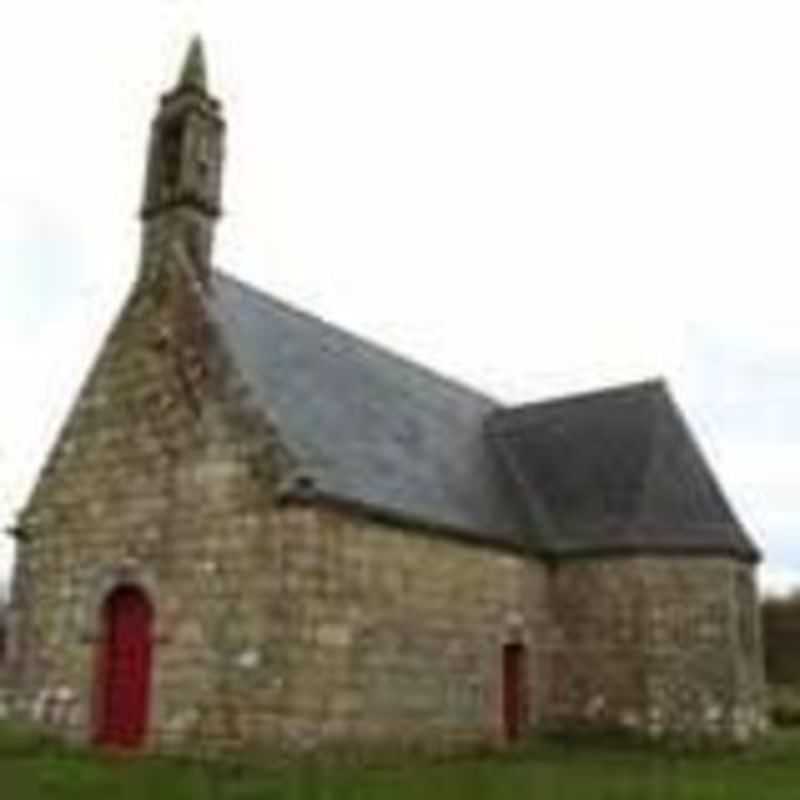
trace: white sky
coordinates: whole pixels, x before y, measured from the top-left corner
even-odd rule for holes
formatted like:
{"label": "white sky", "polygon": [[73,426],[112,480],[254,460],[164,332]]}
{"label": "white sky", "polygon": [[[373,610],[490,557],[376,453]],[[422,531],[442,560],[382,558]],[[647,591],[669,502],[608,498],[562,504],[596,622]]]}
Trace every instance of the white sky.
{"label": "white sky", "polygon": [[[797,274],[800,247],[800,4],[774,1],[423,0],[139,1],[135,3],[29,1],[5,9],[0,34],[0,95],[4,100],[0,168],[0,526],[20,507],[135,272],[138,249],[137,221],[147,132],[157,95],[173,82],[191,33],[199,30],[207,41],[212,87],[225,103],[229,127],[224,219],[214,260],[230,272],[511,403],[665,374],[744,522],[766,552],[764,584],[779,591],[800,582],[800,499],[796,477],[800,456],[800,348]],[[0,578],[11,568],[10,542],[0,542]]]}

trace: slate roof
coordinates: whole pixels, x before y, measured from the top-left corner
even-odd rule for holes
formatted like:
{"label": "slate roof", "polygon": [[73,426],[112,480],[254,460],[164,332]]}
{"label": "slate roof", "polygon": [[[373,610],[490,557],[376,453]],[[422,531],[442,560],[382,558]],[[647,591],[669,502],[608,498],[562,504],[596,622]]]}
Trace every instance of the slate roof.
{"label": "slate roof", "polygon": [[466,388],[217,272],[213,277],[211,309],[257,404],[267,413],[317,495],[425,526],[456,531],[465,537],[520,548],[529,546],[530,530],[511,483],[483,431],[483,422],[498,405],[488,397]]}
{"label": "slate roof", "polygon": [[532,515],[538,512],[547,529],[546,549],[561,556],[599,552],[725,553],[753,561],[760,555],[741,526],[662,381],[651,381],[494,412],[486,428],[518,483],[521,497],[534,500]]}
{"label": "slate roof", "polygon": [[720,552],[754,560],[758,553],[743,532],[662,384],[649,383],[546,403],[507,409],[483,394],[445,378],[216,271],[212,278],[209,308],[258,408],[268,415],[305,478],[301,495],[335,501],[395,520],[455,534],[463,539],[555,556],[608,552]]}

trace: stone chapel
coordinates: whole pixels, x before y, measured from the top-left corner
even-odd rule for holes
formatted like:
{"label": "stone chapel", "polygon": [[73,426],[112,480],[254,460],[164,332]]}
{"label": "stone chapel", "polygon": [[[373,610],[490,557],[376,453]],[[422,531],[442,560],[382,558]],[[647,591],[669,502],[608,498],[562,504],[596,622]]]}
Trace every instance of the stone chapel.
{"label": "stone chapel", "polygon": [[5,680],[11,710],[74,740],[133,750],[268,747],[290,753],[334,746],[417,747],[438,752],[504,744],[538,730],[623,729],[647,736],[746,741],[765,726],[761,639],[754,578],[759,552],[737,519],[663,381],[651,381],[512,408],[305,313],[216,269],[211,256],[220,209],[225,127],[221,104],[209,91],[202,47],[193,41],[176,86],[162,97],[152,124],[141,213],[142,245],[138,275],[14,529],[17,547]]}

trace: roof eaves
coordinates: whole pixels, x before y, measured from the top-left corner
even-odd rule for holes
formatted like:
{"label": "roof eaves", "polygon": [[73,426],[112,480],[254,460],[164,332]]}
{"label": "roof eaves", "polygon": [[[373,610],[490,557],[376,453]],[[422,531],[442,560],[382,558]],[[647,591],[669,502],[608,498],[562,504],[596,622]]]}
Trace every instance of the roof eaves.
{"label": "roof eaves", "polygon": [[459,542],[459,543],[513,553],[534,558],[543,558],[546,554],[536,548],[533,542],[525,542],[521,533],[516,540],[507,535],[495,535],[440,521],[431,520],[409,513],[369,504],[357,499],[346,497],[329,492],[312,483],[301,486],[284,486],[280,496],[281,502],[285,505],[312,505],[331,508],[357,514],[365,519],[388,525],[405,533],[422,533]]}
{"label": "roof eaves", "polygon": [[751,551],[733,546],[728,547],[705,545],[694,547],[669,545],[624,543],[612,545],[576,545],[572,547],[560,547],[553,555],[556,561],[589,558],[656,557],[661,558],[694,557],[725,557],[746,563],[757,564],[762,560],[762,553],[756,549]]}

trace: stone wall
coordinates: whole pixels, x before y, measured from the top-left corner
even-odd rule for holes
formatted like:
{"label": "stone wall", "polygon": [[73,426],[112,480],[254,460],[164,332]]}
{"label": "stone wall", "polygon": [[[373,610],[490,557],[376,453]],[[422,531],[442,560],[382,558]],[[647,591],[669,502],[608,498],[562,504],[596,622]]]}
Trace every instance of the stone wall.
{"label": "stone wall", "polygon": [[752,566],[719,557],[674,557],[670,556],[576,560],[562,564],[552,571],[550,604],[555,614],[551,722],[563,726],[588,725],[604,728],[624,728],[653,737],[672,735],[686,740],[721,739],[745,742],[765,729],[765,700],[760,627]]}
{"label": "stone wall", "polygon": [[[82,741],[90,737],[103,598],[118,584],[135,584],[148,594],[156,613],[150,748],[274,747],[291,751],[325,745],[405,745],[443,750],[502,740],[502,647],[521,642],[527,651],[527,723],[614,725],[651,733],[698,731],[745,737],[760,724],[761,650],[750,568],[719,558],[622,558],[551,564],[369,519],[333,507],[281,506],[274,489],[292,467],[291,459],[264,419],[248,410],[248,395],[204,314],[194,279],[173,264],[145,270],[79,398],[22,518],[14,585],[10,655],[16,702],[34,719]],[[169,256],[168,231],[164,243],[150,242],[147,252]]]}
{"label": "stone wall", "polygon": [[279,507],[272,492],[288,459],[270,428],[247,410],[247,395],[205,321],[191,280],[161,271],[152,282],[138,286],[112,334],[46,466],[22,520],[14,592],[13,662],[19,696],[35,719],[83,740],[91,734],[94,681],[103,600],[116,584],[134,584],[146,591],[157,613],[150,742],[152,747],[274,745],[296,749],[326,741],[399,742],[446,748],[501,738],[500,678],[502,645],[514,641],[527,645],[532,721],[539,715],[547,679],[544,569],[539,563],[411,530],[405,531],[329,508]]}
{"label": "stone wall", "polygon": [[[193,720],[191,735],[210,741],[231,736],[222,714],[235,721],[234,740],[247,743],[274,742],[294,750],[333,743],[383,746],[387,744],[442,749],[501,740],[501,656],[504,643],[521,642],[527,647],[531,719],[536,719],[544,695],[546,659],[537,630],[544,628],[543,569],[514,557],[354,519],[334,510],[296,509],[276,513],[265,549],[262,580],[225,619],[226,642],[216,646],[230,654],[230,663],[217,677],[227,683],[214,692],[202,687],[193,697],[181,680],[162,696],[168,710],[162,722],[166,732],[183,713]],[[171,656],[177,658],[186,646],[179,636],[170,652],[162,651],[161,669],[167,673]],[[249,607],[259,594],[264,613],[250,618]],[[210,597],[206,615],[218,613],[218,598]]]}
{"label": "stone wall", "polygon": [[[120,581],[141,585],[156,608],[157,652],[176,640],[181,652],[169,664],[178,681],[189,671],[209,673],[218,656],[204,647],[206,639],[216,637],[223,611],[202,623],[202,634],[181,647],[191,626],[186,614],[214,588],[237,582],[232,602],[262,579],[257,554],[265,536],[258,510],[271,506],[271,457],[279,451],[269,430],[241,411],[234,421],[231,400],[239,390],[204,318],[194,281],[178,268],[145,270],[112,332],[50,456],[21,520],[12,602],[13,633],[9,655],[18,691],[34,718],[75,732],[80,737],[88,735],[93,703],[93,682],[103,594]],[[153,700],[159,718],[162,690],[169,696],[170,679],[157,678]],[[168,231],[161,246],[151,243],[149,252],[168,257]],[[250,475],[257,469],[262,479],[257,498]],[[258,596],[253,598],[253,614],[258,612]]]}

